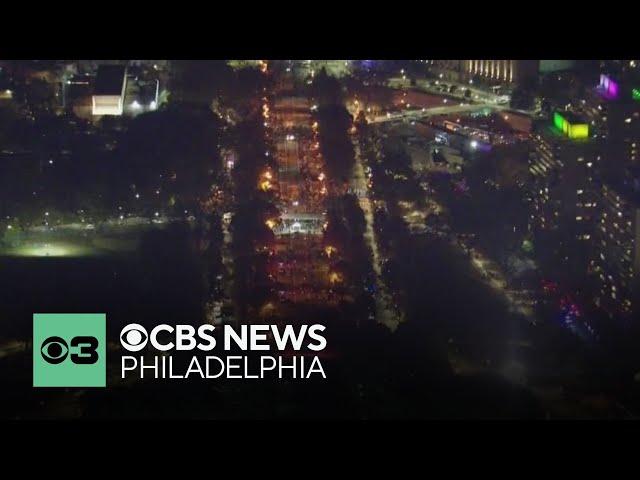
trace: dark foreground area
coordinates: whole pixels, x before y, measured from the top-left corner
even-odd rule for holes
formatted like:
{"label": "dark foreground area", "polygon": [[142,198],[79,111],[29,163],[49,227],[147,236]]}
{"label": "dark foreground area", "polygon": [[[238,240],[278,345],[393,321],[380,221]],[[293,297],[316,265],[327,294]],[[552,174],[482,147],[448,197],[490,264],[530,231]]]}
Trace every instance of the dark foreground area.
{"label": "dark foreground area", "polygon": [[[319,321],[327,326],[328,346],[322,361],[328,379],[290,380],[240,380],[230,379],[148,380],[124,384],[119,381],[119,352],[110,351],[108,389],[34,389],[31,385],[31,348],[0,359],[0,380],[4,386],[0,406],[3,418],[343,418],[570,418],[618,416],[612,394],[624,387],[624,379],[610,378],[611,359],[587,350],[577,340],[548,328],[534,327],[507,312],[504,304],[466,270],[464,260],[451,253],[446,246],[428,243],[417,249],[408,249],[397,267],[413,286],[407,290],[408,320],[394,332],[373,322],[358,325],[334,311],[324,311],[317,307],[300,310],[300,322]],[[116,343],[121,326],[132,321],[149,327],[159,323],[199,323],[202,313],[201,275],[195,262],[181,262],[186,266],[178,271],[169,259],[162,262],[140,256],[63,259],[2,259],[1,304],[7,307],[2,314],[1,339],[30,340],[32,307],[41,312],[107,312],[109,339]]]}

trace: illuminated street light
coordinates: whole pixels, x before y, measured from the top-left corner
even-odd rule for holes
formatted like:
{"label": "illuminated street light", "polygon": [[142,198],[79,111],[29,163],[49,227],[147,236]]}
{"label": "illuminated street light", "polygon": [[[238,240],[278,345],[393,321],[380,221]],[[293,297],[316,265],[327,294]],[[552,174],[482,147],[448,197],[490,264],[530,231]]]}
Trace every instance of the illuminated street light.
{"label": "illuminated street light", "polygon": [[271,184],[268,180],[264,180],[266,181],[261,182],[260,187],[265,192],[271,189],[272,188]]}
{"label": "illuminated street light", "polygon": [[341,275],[337,272],[331,272],[329,276],[329,279],[332,284],[339,283],[343,280]]}

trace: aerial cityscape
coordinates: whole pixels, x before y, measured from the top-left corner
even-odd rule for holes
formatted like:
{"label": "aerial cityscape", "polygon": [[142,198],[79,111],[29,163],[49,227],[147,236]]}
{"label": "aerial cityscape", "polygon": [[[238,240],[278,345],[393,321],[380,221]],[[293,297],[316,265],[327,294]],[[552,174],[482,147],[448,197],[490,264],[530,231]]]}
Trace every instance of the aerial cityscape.
{"label": "aerial cityscape", "polygon": [[[637,419],[640,414],[640,60],[0,60],[0,419],[184,418],[189,419]],[[193,380],[178,383],[120,376],[120,329],[133,322],[150,329],[159,323],[222,326],[324,324],[327,347],[317,354],[324,368],[323,377]],[[107,313],[107,388],[33,389],[32,371],[32,316],[44,312]]]}

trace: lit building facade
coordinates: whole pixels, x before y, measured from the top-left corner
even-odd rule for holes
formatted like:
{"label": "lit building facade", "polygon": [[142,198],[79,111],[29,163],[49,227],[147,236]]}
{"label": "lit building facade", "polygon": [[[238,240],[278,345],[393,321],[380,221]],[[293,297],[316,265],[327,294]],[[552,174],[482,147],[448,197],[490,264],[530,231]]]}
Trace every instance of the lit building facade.
{"label": "lit building facade", "polygon": [[531,79],[536,78],[538,74],[539,64],[539,60],[463,60],[462,69],[465,74],[470,77],[478,76],[485,79],[503,83],[519,83]]}
{"label": "lit building facade", "polygon": [[585,101],[585,111],[590,117],[593,124],[597,126],[607,144],[606,165],[611,169],[621,172],[628,166],[640,163],[640,78],[635,82],[631,73],[619,74],[601,73],[597,86],[589,91]]}
{"label": "lit building facade", "polygon": [[432,72],[440,75],[443,80],[459,81],[464,82],[478,77],[491,83],[510,84],[515,84],[536,79],[539,72],[540,60],[422,60],[418,62],[426,65]]}
{"label": "lit building facade", "polygon": [[122,115],[124,108],[124,100],[127,84],[126,71],[126,67],[118,65],[101,65],[98,69],[94,85],[92,100],[92,113],[94,116],[107,115]]}
{"label": "lit building facade", "polygon": [[638,274],[640,267],[640,191],[632,191],[629,186],[621,183],[608,182],[602,184],[600,191],[600,211],[594,246],[594,254],[590,264],[591,271],[597,276],[599,289],[595,296],[595,303],[612,317],[629,317],[634,311],[638,312]]}
{"label": "lit building facade", "polygon": [[564,263],[569,273],[586,273],[597,210],[597,196],[594,191],[594,181],[601,157],[597,144],[590,136],[589,126],[580,119],[566,112],[556,112],[552,124],[537,128],[531,136],[533,146],[529,161],[529,197],[530,205],[529,230],[536,241],[545,242],[556,250],[559,262]]}
{"label": "lit building facade", "polygon": [[602,167],[605,178],[596,189],[598,210],[593,246],[589,268],[595,281],[594,303],[612,318],[627,318],[638,311],[638,271],[640,267],[640,185],[638,171],[640,163],[640,95],[633,94],[640,86],[636,60],[607,62],[595,85],[588,93],[585,110],[591,112],[592,122],[600,131],[602,135],[604,157]]}

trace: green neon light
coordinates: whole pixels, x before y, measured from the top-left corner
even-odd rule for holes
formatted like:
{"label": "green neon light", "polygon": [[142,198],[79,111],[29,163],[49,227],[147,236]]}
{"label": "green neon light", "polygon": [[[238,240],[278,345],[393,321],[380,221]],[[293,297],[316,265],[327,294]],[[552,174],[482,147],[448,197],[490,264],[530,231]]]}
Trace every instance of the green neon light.
{"label": "green neon light", "polygon": [[556,112],[554,114],[554,124],[560,131],[564,131],[564,125],[566,121],[565,120],[560,113]]}
{"label": "green neon light", "polygon": [[589,137],[589,125],[581,123],[577,124],[572,124],[558,112],[554,112],[554,119],[553,119],[555,127],[559,129],[565,135],[572,139],[580,139]]}
{"label": "green neon light", "polygon": [[636,88],[632,89],[632,97],[635,101],[636,100],[640,101],[640,90],[639,88]]}

